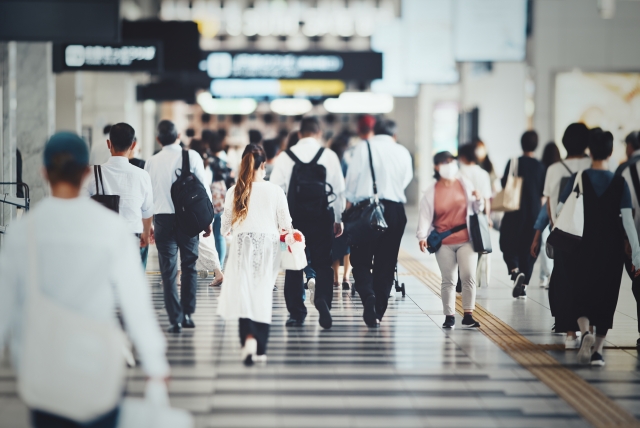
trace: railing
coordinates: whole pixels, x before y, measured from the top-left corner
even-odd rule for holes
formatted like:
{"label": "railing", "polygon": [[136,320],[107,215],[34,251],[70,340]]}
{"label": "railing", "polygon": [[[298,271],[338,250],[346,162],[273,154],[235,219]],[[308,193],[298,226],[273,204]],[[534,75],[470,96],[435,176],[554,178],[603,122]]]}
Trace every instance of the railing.
{"label": "railing", "polygon": [[[12,185],[23,189],[23,193],[24,197],[20,198],[9,194],[0,194],[0,203],[12,205],[18,208],[22,208],[28,211],[30,206],[30,194],[28,185],[24,183],[10,182],[0,182],[0,186],[8,185]],[[6,233],[6,225],[0,225],[0,234]]]}

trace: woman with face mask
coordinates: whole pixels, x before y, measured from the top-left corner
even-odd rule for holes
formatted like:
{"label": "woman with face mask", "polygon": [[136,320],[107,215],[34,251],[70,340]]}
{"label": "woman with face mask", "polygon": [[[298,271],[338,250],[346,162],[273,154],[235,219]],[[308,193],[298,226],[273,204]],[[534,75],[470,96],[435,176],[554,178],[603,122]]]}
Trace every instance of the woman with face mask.
{"label": "woman with face mask", "polygon": [[279,186],[264,180],[266,155],[262,147],[256,144],[248,144],[242,156],[237,183],[228,190],[225,200],[225,207],[221,221],[221,233],[226,236],[233,230],[232,250],[225,266],[225,282],[221,291],[217,313],[226,320],[239,320],[239,332],[242,349],[241,359],[247,365],[251,365],[255,362],[266,362],[266,350],[272,314],[273,287],[276,281],[280,266],[280,232],[292,232],[292,222],[285,193]]}
{"label": "woman with face mask", "polygon": [[458,166],[452,154],[448,152],[439,152],[434,157],[434,165],[436,182],[426,190],[420,203],[420,212],[417,236],[421,251],[426,252],[428,248],[427,238],[434,230],[439,233],[454,231],[442,241],[442,245],[435,253],[442,278],[441,291],[445,320],[442,328],[451,329],[455,327],[456,286],[459,272],[462,284],[462,297],[464,312],[462,323],[463,327],[480,327],[479,323],[474,320],[472,315],[475,308],[476,284],[476,273],[478,256],[473,247],[468,226],[469,216],[483,209],[483,202],[473,188],[471,183],[458,173]]}

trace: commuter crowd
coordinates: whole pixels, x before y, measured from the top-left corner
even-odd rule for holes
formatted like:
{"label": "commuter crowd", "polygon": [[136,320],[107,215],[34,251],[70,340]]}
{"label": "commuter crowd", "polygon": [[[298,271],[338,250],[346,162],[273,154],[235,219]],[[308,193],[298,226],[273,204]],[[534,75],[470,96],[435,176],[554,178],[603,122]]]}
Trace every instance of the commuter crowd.
{"label": "commuter crowd", "polygon": [[[170,335],[195,327],[197,278],[215,272],[211,287],[221,287],[217,312],[225,320],[238,321],[242,363],[266,363],[275,282],[279,271],[285,270],[284,294],[288,313],[287,328],[303,326],[309,313],[304,300],[312,299],[322,329],[332,329],[333,289],[356,290],[363,304],[363,323],[377,329],[386,312],[407,220],[405,191],[413,178],[413,161],[409,151],[398,142],[395,122],[364,115],[358,121],[357,135],[340,134],[325,141],[319,119],[305,116],[294,131],[265,141],[257,130],[249,132],[247,144],[238,144],[225,129],[205,130],[185,146],[175,125],[165,119],[158,124],[156,139],[162,149],[145,162],[134,157],[137,141],[134,128],[123,122],[106,129],[109,156],[103,164],[90,166],[87,144],[74,133],[58,132],[45,145],[43,165],[52,193],[12,228],[0,254],[2,300],[0,304],[0,345],[11,330],[13,361],[17,369],[21,394],[32,410],[33,426],[115,427],[120,413],[125,357],[122,329],[126,330],[152,383],[163,384],[169,376],[165,340],[156,320],[145,275],[149,244],[156,244]],[[613,149],[612,133],[572,123],[561,141],[568,155],[563,160],[554,142],[545,147],[542,162],[535,158],[539,138],[533,130],[521,135],[522,155],[509,161],[500,180],[481,140],[461,145],[456,156],[447,151],[434,154],[434,179],[420,199],[417,237],[420,250],[434,254],[442,277],[443,329],[455,328],[456,296],[460,293],[463,309],[462,328],[480,328],[474,314],[477,287],[490,285],[491,227],[500,228],[499,246],[513,284],[513,298],[526,298],[536,260],[541,259],[540,286],[547,287],[556,333],[566,333],[565,348],[577,348],[580,363],[603,366],[602,348],[616,308],[623,264],[632,278],[634,296],[640,296],[638,220],[640,143],[636,133],[627,138],[628,159],[614,175],[607,164]],[[56,376],[33,379],[39,360],[31,355],[44,353],[72,377],[111,386],[113,394],[98,393],[60,398],[51,392]],[[95,345],[61,341],[59,355],[43,348],[63,325],[63,335],[76,335]],[[83,374],[64,358],[70,353],[92,362]],[[115,354],[113,372],[101,370],[99,364]],[[53,317],[60,325],[34,315],[34,311]],[[73,401],[85,403],[79,412]]]}

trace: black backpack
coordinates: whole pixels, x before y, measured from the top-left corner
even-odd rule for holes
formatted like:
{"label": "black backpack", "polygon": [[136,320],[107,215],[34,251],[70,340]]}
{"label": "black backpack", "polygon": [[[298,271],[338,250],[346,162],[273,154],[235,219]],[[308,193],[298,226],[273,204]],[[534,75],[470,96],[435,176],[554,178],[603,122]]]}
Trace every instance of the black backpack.
{"label": "black backpack", "polygon": [[198,179],[190,170],[189,151],[182,151],[182,167],[179,176],[176,170],[177,180],[171,185],[171,198],[174,205],[177,225],[183,233],[190,237],[194,237],[211,225],[214,217],[213,205],[203,185]]}
{"label": "black backpack", "polygon": [[333,194],[333,189],[326,181],[326,167],[317,163],[325,149],[321,148],[313,159],[308,163],[303,163],[290,149],[286,151],[287,155],[295,162],[292,173],[287,194],[287,198],[289,206],[293,219],[313,219],[321,217],[326,214],[329,206],[329,196]]}

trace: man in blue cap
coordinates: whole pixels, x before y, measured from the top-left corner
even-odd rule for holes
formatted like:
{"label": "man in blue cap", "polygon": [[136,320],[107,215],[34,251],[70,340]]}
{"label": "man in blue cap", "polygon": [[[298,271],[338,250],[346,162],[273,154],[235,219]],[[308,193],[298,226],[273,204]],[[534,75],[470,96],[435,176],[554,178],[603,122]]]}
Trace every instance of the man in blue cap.
{"label": "man in blue cap", "polygon": [[[117,300],[128,332],[137,350],[147,376],[156,382],[168,378],[169,370],[165,355],[166,343],[155,316],[148,285],[140,263],[139,244],[120,217],[89,198],[80,197],[82,180],[90,173],[88,148],[85,142],[74,133],[60,132],[51,137],[44,149],[44,174],[51,187],[51,196],[43,199],[33,210],[11,225],[0,253],[0,296],[0,350],[11,332],[11,353],[21,396],[31,410],[31,420],[34,427],[116,427],[120,402],[125,379],[123,343],[110,342],[107,337],[120,337],[119,326],[115,317]],[[95,378],[90,389],[78,387],[87,376]],[[105,366],[118,368],[119,376],[104,375]],[[47,367],[45,375],[33,377],[40,367]],[[112,355],[108,360],[100,357],[105,355]],[[59,317],[60,310],[67,315]],[[62,340],[68,337],[78,340]]]}

